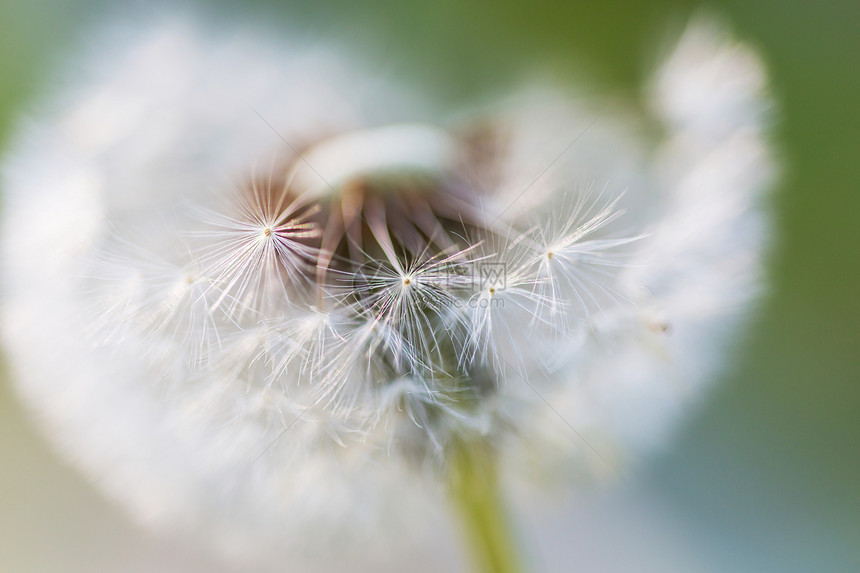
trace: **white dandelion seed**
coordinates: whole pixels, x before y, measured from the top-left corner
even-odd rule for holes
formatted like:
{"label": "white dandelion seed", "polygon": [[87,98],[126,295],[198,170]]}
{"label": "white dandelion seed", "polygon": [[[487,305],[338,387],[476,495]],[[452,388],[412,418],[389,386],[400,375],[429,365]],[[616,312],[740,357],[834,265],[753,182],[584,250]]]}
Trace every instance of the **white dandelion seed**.
{"label": "white dandelion seed", "polygon": [[234,209],[235,215],[201,212],[200,216],[213,230],[196,232],[196,237],[209,246],[198,256],[206,274],[221,292],[210,308],[214,310],[227,301],[232,315],[247,309],[258,309],[262,305],[269,305],[278,297],[289,300],[291,291],[296,291],[318,258],[318,250],[308,244],[308,240],[317,238],[321,232],[310,219],[318,209],[314,206],[303,205],[296,200],[289,201],[286,189],[274,190],[270,179],[263,188],[256,182],[251,183],[245,197],[241,197]]}
{"label": "white dandelion seed", "polygon": [[[310,568],[333,558],[372,570],[398,570],[404,561],[431,564],[435,545],[414,542],[442,531],[439,476],[456,476],[467,444],[479,444],[509,481],[571,472],[599,474],[664,442],[670,429],[722,362],[721,349],[758,292],[768,225],[760,199],[776,173],[766,138],[766,77],[754,53],[707,22],[696,22],[653,78],[645,110],[664,127],[659,142],[638,137],[627,116],[614,120],[595,102],[576,101],[558,89],[528,90],[482,112],[479,130],[409,106],[411,98],[334,52],[268,42],[258,33],[210,39],[187,24],[153,25],[125,45],[93,56],[97,72],[78,82],[47,113],[23,129],[3,165],[3,338],[17,385],[71,459],[141,519],[207,542],[245,563],[275,567],[287,560]],[[368,547],[373,538],[387,540],[379,554]]]}
{"label": "white dandelion seed", "polygon": [[211,311],[217,300],[226,297],[206,275],[192,256],[185,265],[169,261],[129,241],[113,236],[110,240],[116,247],[102,253],[87,274],[96,281],[99,301],[91,327],[97,343],[109,345],[121,343],[129,335],[142,337],[155,360],[180,359],[192,367],[201,365],[221,343],[220,336],[224,318]]}
{"label": "white dandelion seed", "polygon": [[568,325],[568,320],[576,320],[591,326],[629,299],[618,279],[624,269],[630,266],[631,256],[630,247],[645,237],[607,234],[605,229],[625,214],[617,206],[620,197],[601,200],[601,193],[587,191],[578,194],[573,205],[560,209],[561,215],[535,227],[534,237],[527,237],[524,243],[537,259],[539,280],[538,289],[546,299],[546,304],[539,310],[548,314],[547,321],[559,325],[564,331],[581,325]]}
{"label": "white dandelion seed", "polygon": [[366,265],[352,278],[352,293],[366,312],[382,323],[396,329],[408,343],[412,352],[405,356],[395,356],[396,362],[414,370],[424,366],[427,374],[432,377],[435,369],[443,369],[446,347],[444,339],[456,335],[458,323],[451,324],[439,319],[442,314],[450,315],[449,310],[456,309],[461,295],[473,281],[469,273],[477,261],[470,256],[475,248],[457,249],[441,249],[430,255],[428,247],[406,261],[397,256],[391,243],[385,239],[385,260]]}
{"label": "white dandelion seed", "polygon": [[[552,327],[540,310],[550,302],[539,290],[539,278],[527,252],[522,248],[522,237],[513,243],[500,238],[482,243],[479,248],[483,252],[479,262],[473,267],[471,276],[472,288],[460,308],[469,316],[466,322],[469,333],[460,355],[461,364],[469,368],[488,368],[501,375],[513,367],[520,375],[528,368],[545,352],[546,348],[533,352],[541,347],[539,340],[545,336],[544,330]],[[525,334],[532,338],[532,344],[525,346],[521,344]]]}

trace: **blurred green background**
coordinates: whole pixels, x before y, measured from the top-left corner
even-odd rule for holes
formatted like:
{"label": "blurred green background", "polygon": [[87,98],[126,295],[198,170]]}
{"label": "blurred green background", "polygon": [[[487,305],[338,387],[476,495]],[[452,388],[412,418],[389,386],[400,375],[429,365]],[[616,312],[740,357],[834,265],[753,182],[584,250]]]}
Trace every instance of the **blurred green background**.
{"label": "blurred green background", "polygon": [[[705,6],[725,18],[738,35],[758,47],[769,68],[780,112],[776,134],[786,169],[775,199],[778,238],[771,264],[772,289],[734,365],[668,451],[654,459],[636,487],[623,495],[651,507],[640,526],[631,526],[622,509],[603,522],[601,534],[627,550],[631,571],[860,571],[860,188],[860,2],[852,1],[728,0]],[[376,46],[394,68],[443,100],[461,101],[518,79],[520,72],[536,65],[565,77],[584,69],[597,87],[634,97],[669,34],[678,32],[689,15],[702,7],[701,3],[669,0],[542,3],[436,1],[389,4],[375,0],[359,4],[342,0],[334,2],[207,4],[204,11],[218,15],[237,13],[291,26],[300,23],[305,31]],[[186,571],[203,559],[138,532],[49,451],[3,378],[0,396],[0,571]],[[87,24],[107,13],[122,12],[114,3],[5,0],[0,5],[0,142],[5,143],[14,116],[34,95],[48,89],[43,75],[68,47],[85,38]],[[661,556],[663,566],[648,562],[651,541],[640,541],[650,510],[667,516],[683,540],[654,542],[661,551],[684,553],[684,557]],[[544,555],[544,565],[550,570],[601,571],[601,567],[575,566],[576,539]]]}

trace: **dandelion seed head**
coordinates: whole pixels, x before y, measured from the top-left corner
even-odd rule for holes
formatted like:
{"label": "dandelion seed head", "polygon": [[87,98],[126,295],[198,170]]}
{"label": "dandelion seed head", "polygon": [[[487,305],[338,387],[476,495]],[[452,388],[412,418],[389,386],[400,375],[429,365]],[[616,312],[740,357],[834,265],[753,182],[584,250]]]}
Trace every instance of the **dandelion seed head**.
{"label": "dandelion seed head", "polygon": [[[671,427],[722,361],[718,349],[757,293],[767,222],[757,201],[775,174],[766,140],[764,74],[753,53],[709,25],[698,23],[655,75],[648,101],[651,117],[666,128],[660,141],[650,142],[591,102],[576,101],[559,89],[528,90],[478,113],[480,120],[469,126],[417,107],[407,93],[380,83],[365,96],[354,87],[374,75],[338,53],[271,42],[253,34],[213,39],[186,24],[154,25],[123,49],[93,58],[99,70],[24,132],[4,165],[7,202],[3,215],[3,336],[18,384],[73,460],[144,521],[202,532],[228,552],[262,559],[307,551],[326,554],[337,535],[342,552],[362,547],[362,531],[400,539],[437,521],[435,478],[456,441],[477,436],[497,449],[511,478],[562,466],[597,475],[664,442]],[[47,158],[53,172],[33,168]],[[730,82],[741,71],[754,77]],[[56,358],[45,361],[46,343]]]}

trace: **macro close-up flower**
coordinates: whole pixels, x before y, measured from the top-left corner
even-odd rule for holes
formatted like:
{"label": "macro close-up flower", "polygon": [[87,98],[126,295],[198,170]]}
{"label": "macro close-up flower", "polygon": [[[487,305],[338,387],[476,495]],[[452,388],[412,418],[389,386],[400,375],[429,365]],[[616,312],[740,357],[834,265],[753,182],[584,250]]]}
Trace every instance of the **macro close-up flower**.
{"label": "macro close-up flower", "polygon": [[535,570],[533,552],[515,522],[522,509],[582,489],[616,487],[669,441],[680,422],[696,412],[737,348],[767,286],[765,267],[774,238],[768,198],[780,171],[770,132],[775,119],[765,67],[756,51],[714,16],[695,16],[661,57],[633,101],[592,94],[585,73],[577,85],[540,74],[466,104],[451,105],[397,74],[388,74],[359,50],[253,24],[206,25],[185,14],[96,26],[87,45],[70,55],[50,82],[51,89],[19,115],[2,156],[2,342],[14,387],[56,450],[144,528],[194,547],[244,571],[436,571],[439,548],[454,547],[450,567],[483,571]]}

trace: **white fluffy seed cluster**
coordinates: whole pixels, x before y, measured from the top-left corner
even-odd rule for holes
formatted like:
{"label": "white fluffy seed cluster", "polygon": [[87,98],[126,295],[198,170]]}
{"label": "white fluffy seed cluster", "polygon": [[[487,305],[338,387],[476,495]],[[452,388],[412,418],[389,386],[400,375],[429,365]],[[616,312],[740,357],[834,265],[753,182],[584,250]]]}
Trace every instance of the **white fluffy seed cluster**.
{"label": "white fluffy seed cluster", "polygon": [[659,140],[639,134],[640,118],[603,114],[600,107],[549,88],[521,90],[459,123],[411,104],[419,98],[364,74],[336,52],[270,43],[251,33],[213,39],[187,23],[160,24],[124,35],[123,45],[90,57],[57,99],[24,125],[3,166],[3,338],[18,387],[67,455],[144,520],[203,532],[229,552],[274,561],[297,548],[331,554],[330,538],[343,550],[382,529],[394,543],[378,555],[361,545],[362,558],[380,568],[415,548],[408,540],[437,521],[433,477],[451,440],[477,437],[495,446],[508,475],[540,479],[614,471],[620,461],[661,443],[682,410],[711,378],[758,287],[768,227],[760,202],[775,173],[765,139],[767,108],[764,73],[754,54],[705,21],[694,23],[648,85],[646,105],[663,129]]}

